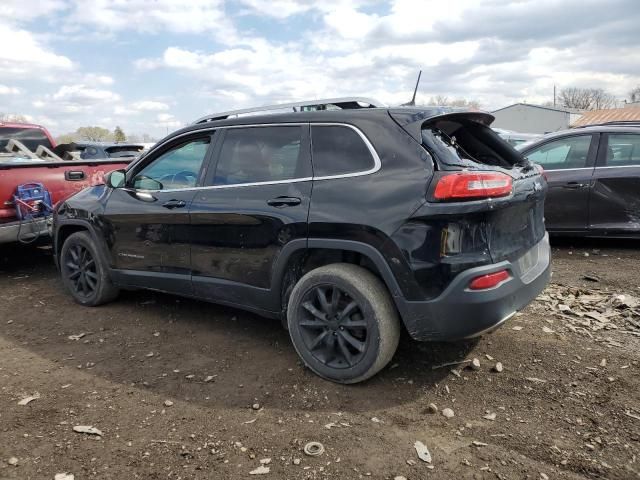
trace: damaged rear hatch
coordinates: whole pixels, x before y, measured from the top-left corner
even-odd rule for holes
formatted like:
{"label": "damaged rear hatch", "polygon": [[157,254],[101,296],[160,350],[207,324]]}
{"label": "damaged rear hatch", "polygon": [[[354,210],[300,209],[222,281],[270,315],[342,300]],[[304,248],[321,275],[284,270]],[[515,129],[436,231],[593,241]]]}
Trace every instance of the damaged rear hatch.
{"label": "damaged rear hatch", "polygon": [[484,258],[494,264],[504,260],[524,262],[521,266],[523,273],[535,259],[529,252],[536,252],[532,248],[545,237],[544,214],[544,200],[547,188],[541,167],[530,162],[488,127],[495,120],[492,115],[482,112],[458,112],[444,113],[428,111],[421,112],[397,110],[389,112],[395,121],[426,149],[433,158],[435,173],[426,193],[428,203],[424,212],[433,220],[442,219],[441,246],[441,259],[465,264],[467,260]]}

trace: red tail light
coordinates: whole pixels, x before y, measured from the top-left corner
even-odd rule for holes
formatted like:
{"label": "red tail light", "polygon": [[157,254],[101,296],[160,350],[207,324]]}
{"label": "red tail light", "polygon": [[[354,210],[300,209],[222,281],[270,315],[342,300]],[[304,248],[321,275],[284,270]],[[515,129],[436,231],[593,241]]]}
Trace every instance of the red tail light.
{"label": "red tail light", "polygon": [[512,190],[512,178],[508,175],[497,172],[459,172],[446,175],[439,179],[434,192],[434,198],[438,200],[465,200],[507,196],[511,194]]}
{"label": "red tail light", "polygon": [[469,288],[473,290],[482,290],[492,288],[505,281],[509,279],[510,275],[507,270],[503,270],[497,272],[480,276],[473,279],[469,284]]}

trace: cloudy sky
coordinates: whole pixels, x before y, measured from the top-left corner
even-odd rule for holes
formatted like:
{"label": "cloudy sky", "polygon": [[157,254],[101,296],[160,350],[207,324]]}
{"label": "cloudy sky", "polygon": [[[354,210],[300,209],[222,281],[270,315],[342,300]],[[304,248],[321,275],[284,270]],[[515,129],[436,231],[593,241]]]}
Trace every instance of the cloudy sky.
{"label": "cloudy sky", "polygon": [[84,125],[120,126],[128,133],[150,133],[158,138],[204,114],[216,111],[304,99],[353,95],[373,97],[391,105],[408,101],[419,69],[424,69],[418,99],[425,102],[434,95],[477,100],[488,111],[515,102],[541,103],[552,99],[553,86],[602,87],[622,99],[640,82],[640,5],[638,0],[510,0],[389,0],[232,0],[0,0],[0,112],[21,114],[50,128],[57,135]]}

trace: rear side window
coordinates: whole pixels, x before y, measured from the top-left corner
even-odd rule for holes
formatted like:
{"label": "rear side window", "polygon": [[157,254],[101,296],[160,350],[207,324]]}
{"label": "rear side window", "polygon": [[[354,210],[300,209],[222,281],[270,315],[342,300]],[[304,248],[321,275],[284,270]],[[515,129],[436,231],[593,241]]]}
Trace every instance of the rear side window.
{"label": "rear side window", "polygon": [[303,126],[271,126],[263,127],[234,128],[226,130],[215,173],[214,185],[232,185],[263,182],[273,182],[307,178],[311,178],[311,169],[308,152],[308,137]]}
{"label": "rear side window", "polygon": [[0,152],[6,152],[5,148],[11,138],[19,141],[29,149],[34,152],[40,144],[50,149],[53,149],[51,142],[41,129],[35,128],[26,128],[4,127],[0,129]]}
{"label": "rear side window", "polygon": [[591,135],[580,135],[559,139],[545,144],[533,150],[526,154],[527,158],[532,162],[542,165],[545,170],[557,170],[577,168],[583,168],[587,166],[588,157],[591,140]]}
{"label": "rear side window", "polygon": [[634,134],[608,134],[607,166],[622,166],[635,165],[640,166],[640,135]]}
{"label": "rear side window", "polygon": [[374,167],[375,163],[371,153],[364,141],[357,132],[347,126],[312,126],[312,158],[315,178],[368,171]]}

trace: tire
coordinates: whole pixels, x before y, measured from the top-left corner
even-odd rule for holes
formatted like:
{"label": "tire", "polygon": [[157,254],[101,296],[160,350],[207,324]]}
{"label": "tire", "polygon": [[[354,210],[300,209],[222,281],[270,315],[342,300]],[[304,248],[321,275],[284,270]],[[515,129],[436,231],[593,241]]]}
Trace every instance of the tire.
{"label": "tire", "polygon": [[390,362],[397,348],[401,329],[397,311],[388,290],[380,279],[364,268],[349,264],[333,264],[312,270],[302,277],[294,287],[288,302],[287,320],[290,336],[295,349],[306,365],[319,376],[336,383],[351,384],[361,382],[375,375]]}
{"label": "tire", "polygon": [[119,295],[119,289],[113,285],[109,276],[108,267],[100,255],[94,241],[88,232],[75,232],[65,240],[60,253],[60,270],[63,284],[76,302],[82,305],[94,307],[111,301]]}

